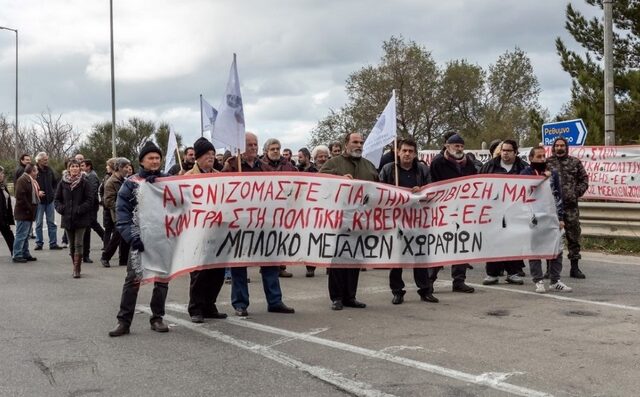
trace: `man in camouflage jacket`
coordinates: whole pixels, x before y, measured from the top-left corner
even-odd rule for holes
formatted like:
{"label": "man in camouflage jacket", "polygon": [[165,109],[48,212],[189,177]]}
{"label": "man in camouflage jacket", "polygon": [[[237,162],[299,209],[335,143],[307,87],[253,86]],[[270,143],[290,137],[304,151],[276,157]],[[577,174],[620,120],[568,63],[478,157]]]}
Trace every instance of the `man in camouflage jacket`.
{"label": "man in camouflage jacket", "polygon": [[561,187],[563,194],[565,217],[565,233],[568,249],[568,257],[571,263],[570,277],[583,279],[585,276],[579,268],[578,263],[581,257],[580,252],[580,240],[581,230],[579,216],[578,199],[584,195],[588,188],[588,176],[584,167],[579,159],[568,155],[568,144],[566,138],[560,137],[554,141],[552,149],[552,155],[548,159],[548,164],[552,170],[556,171],[560,175]]}

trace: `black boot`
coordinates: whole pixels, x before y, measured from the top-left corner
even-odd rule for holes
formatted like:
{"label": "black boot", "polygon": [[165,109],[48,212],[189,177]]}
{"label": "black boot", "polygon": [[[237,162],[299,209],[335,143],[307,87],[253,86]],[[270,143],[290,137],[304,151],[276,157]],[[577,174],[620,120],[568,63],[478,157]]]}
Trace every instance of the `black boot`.
{"label": "black boot", "polygon": [[581,279],[585,279],[586,277],[580,269],[579,270],[578,263],[578,259],[572,259],[571,262],[570,277],[573,278]]}

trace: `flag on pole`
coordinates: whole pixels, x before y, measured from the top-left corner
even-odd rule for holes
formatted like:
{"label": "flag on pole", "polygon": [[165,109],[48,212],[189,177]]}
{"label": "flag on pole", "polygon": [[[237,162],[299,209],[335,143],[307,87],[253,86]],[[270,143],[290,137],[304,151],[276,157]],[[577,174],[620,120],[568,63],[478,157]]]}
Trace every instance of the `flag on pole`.
{"label": "flag on pole", "polygon": [[377,167],[379,166],[385,145],[389,144],[395,139],[397,126],[396,119],[396,107],[395,90],[393,90],[391,98],[368,136],[363,146],[363,151],[362,156],[372,162]]}
{"label": "flag on pole", "polygon": [[221,104],[219,110],[215,123],[215,128],[212,135],[212,140],[214,146],[229,147],[233,153],[237,150],[241,152],[245,152],[245,124],[242,100],[236,62],[236,55],[234,54],[225,94]]}
{"label": "flag on pole", "polygon": [[215,123],[218,115],[218,111],[212,106],[201,96],[201,102],[202,132],[209,132],[207,138],[211,141],[214,133]]}
{"label": "flag on pole", "polygon": [[168,173],[172,166],[176,164],[176,150],[178,149],[177,140],[175,134],[173,130],[171,130],[169,136],[167,146],[167,151],[165,160],[165,164],[164,173]]}

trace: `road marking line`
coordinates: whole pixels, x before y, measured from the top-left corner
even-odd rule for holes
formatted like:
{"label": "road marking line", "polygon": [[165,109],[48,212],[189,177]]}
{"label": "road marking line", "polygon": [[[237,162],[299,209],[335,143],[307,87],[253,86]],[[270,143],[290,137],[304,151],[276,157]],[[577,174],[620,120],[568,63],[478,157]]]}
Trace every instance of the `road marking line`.
{"label": "road marking line", "polygon": [[[493,376],[494,373],[485,373],[478,375],[469,374],[464,372],[424,362],[393,355],[385,352],[373,350],[311,335],[292,331],[245,320],[228,317],[226,322],[242,327],[312,343],[364,356],[370,358],[377,359],[443,376],[468,383],[487,387],[523,397],[548,397],[550,394],[504,382],[501,376]],[[178,305],[166,304],[167,309],[188,313],[183,309],[184,305]]]}
{"label": "road marking line", "polygon": [[606,302],[601,302],[584,299],[573,298],[562,295],[555,295],[561,293],[550,293],[542,294],[531,291],[518,290],[504,287],[488,286],[479,284],[467,283],[469,285],[478,288],[492,289],[528,295],[531,295],[539,297],[573,302],[607,307],[635,311],[640,311],[640,307]]}
{"label": "road marking line", "polygon": [[[299,370],[356,396],[371,397],[393,397],[395,396],[375,389],[372,386],[365,383],[349,379],[327,368],[306,364],[286,354],[263,345],[233,337],[220,332],[209,329],[200,325],[196,325],[186,320],[169,315],[165,315],[165,319],[188,329],[224,343],[243,349],[279,363],[285,366]],[[148,306],[138,305],[138,309],[150,315],[151,311]]]}

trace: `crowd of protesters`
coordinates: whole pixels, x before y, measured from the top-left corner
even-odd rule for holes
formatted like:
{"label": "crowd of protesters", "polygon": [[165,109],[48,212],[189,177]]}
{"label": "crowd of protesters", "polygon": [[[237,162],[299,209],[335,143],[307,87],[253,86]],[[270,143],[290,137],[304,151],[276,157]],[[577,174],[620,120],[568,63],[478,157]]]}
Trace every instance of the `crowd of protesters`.
{"label": "crowd of protesters", "polygon": [[[110,158],[105,165],[105,177],[100,181],[92,161],[79,154],[65,162],[65,169],[59,177],[49,165],[47,152],[36,153],[33,164],[29,154],[22,155],[13,177],[15,205],[9,192],[5,170],[0,166],[0,231],[16,264],[38,260],[31,254],[29,241],[35,228],[34,252],[45,248],[44,221],[49,250],[61,250],[68,247],[72,278],[80,278],[82,263],[91,263],[91,235],[94,231],[102,242],[100,265],[111,268],[111,260],[118,251],[118,265],[127,268],[116,329],[109,332],[110,337],[129,333],[142,274],[139,257],[144,248],[135,219],[137,200],[135,193],[141,180],[153,183],[157,177],[168,176],[161,171],[163,152],[152,142],[147,142],[139,152],[138,172],[134,174],[134,164],[127,158]],[[227,152],[217,154],[213,144],[203,137],[183,151],[182,162],[171,167],[167,175],[190,175],[225,172],[301,172],[333,174],[366,181],[386,183],[417,191],[430,183],[476,174],[544,175],[550,179],[560,225],[566,238],[570,262],[570,277],[580,279],[586,277],[579,267],[580,253],[580,222],[577,202],[588,188],[588,177],[579,159],[568,155],[568,143],[562,136],[553,143],[551,156],[546,159],[544,147],[532,147],[527,162],[518,156],[518,144],[510,139],[493,141],[490,148],[491,159],[483,165],[465,150],[464,138],[458,134],[446,134],[442,151],[427,165],[418,158],[418,145],[410,138],[399,141],[397,148],[384,154],[378,168],[362,156],[363,136],[357,133],[348,133],[342,141],[299,150],[295,157],[290,149],[282,149],[279,139],[272,138],[265,140],[260,157],[258,137],[247,131],[245,152],[238,158]],[[247,267],[224,269],[210,269],[191,272],[188,311],[193,323],[228,317],[217,310],[216,301],[225,279],[231,284],[231,303],[236,316],[248,316],[249,298]],[[331,268],[327,271],[331,310],[341,310],[345,307],[365,308],[366,304],[356,299],[360,269]],[[547,261],[545,273],[540,260],[529,260],[529,269],[536,292],[571,292],[571,288],[561,281],[562,257],[561,252],[555,259]],[[294,309],[284,303],[279,278],[294,276],[283,266],[261,266],[260,271],[269,313],[295,313]],[[483,285],[497,284],[502,276],[508,284],[524,285],[524,260],[486,263]],[[413,276],[420,300],[436,304],[440,300],[434,296],[434,283],[441,268],[413,268]],[[169,330],[163,319],[168,283],[155,282],[151,300],[151,329],[161,333]],[[473,293],[475,289],[465,282],[469,264],[462,263],[451,266],[452,292]],[[389,285],[393,304],[403,304],[406,291],[400,268],[389,271]],[[55,211],[61,216],[62,242],[58,246],[58,227],[55,221]],[[315,277],[315,267],[307,266],[306,277]],[[102,206],[102,225],[97,219]],[[550,280],[547,288],[544,279]]]}

